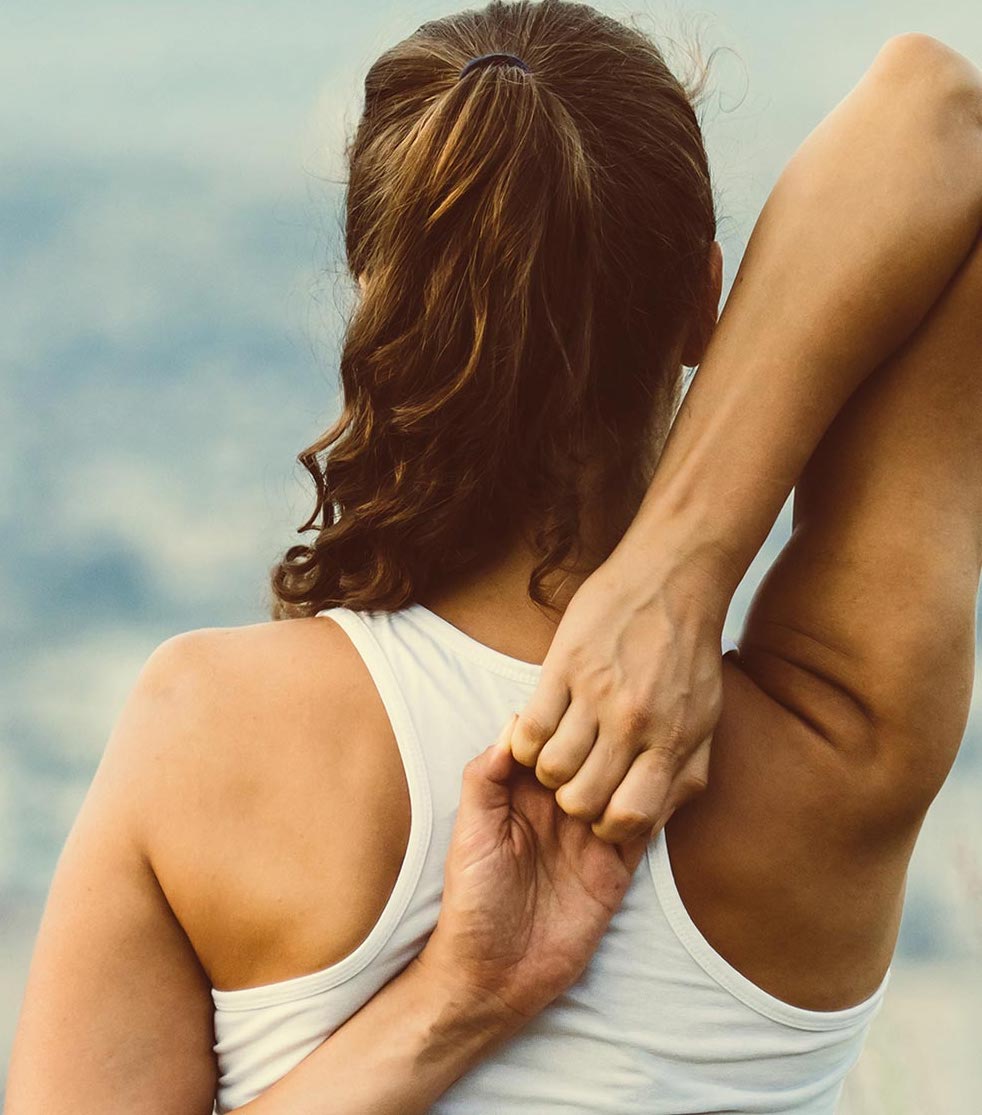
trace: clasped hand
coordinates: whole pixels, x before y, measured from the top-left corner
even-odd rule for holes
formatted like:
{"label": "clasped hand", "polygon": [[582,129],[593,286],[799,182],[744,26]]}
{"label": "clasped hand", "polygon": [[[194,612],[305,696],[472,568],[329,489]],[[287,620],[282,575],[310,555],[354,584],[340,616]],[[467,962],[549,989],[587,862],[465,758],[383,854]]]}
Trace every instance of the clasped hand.
{"label": "clasped hand", "polygon": [[624,896],[647,843],[647,834],[619,846],[599,840],[588,825],[557,808],[554,794],[514,760],[508,743],[514,723],[513,717],[496,742],[465,767],[460,803],[445,868],[444,891],[438,923],[418,961],[434,983],[456,989],[455,1000],[481,1005],[474,1013],[493,1018],[495,1029],[514,1033],[580,977]]}
{"label": "clasped hand", "polygon": [[628,550],[616,552],[584,581],[566,609],[544,663],[538,687],[517,721],[510,744],[520,763],[533,768],[540,783],[556,791],[556,801],[566,813],[592,824],[595,835],[612,843],[661,829],[675,810],[707,786],[711,741],[722,707],[721,629],[725,613],[724,598],[709,575],[701,575],[693,565],[638,571],[643,562]]}

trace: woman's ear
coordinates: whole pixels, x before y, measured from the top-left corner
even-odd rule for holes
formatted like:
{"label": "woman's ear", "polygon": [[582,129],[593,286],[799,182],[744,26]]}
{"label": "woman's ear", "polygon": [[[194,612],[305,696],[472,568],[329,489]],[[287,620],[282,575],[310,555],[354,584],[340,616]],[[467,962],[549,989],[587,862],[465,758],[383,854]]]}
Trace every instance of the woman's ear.
{"label": "woman's ear", "polygon": [[693,367],[700,363],[717,321],[722,288],[722,272],[723,268],[722,251],[719,242],[714,240],[710,246],[707,258],[703,305],[697,307],[682,349],[681,362],[685,367]]}

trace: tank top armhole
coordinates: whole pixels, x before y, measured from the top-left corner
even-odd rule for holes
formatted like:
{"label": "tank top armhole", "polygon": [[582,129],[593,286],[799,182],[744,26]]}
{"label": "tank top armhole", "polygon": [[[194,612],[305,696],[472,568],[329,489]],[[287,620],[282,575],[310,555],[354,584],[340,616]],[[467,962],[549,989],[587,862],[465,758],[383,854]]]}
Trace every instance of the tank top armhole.
{"label": "tank top armhole", "polygon": [[[714,949],[695,924],[684,905],[674,877],[666,835],[663,828],[648,845],[646,857],[659,903],[666,919],[679,942],[707,975],[746,1006],[776,1022],[798,1029],[817,1031],[853,1028],[871,1019],[879,1009],[891,975],[889,967],[879,986],[868,999],[848,1008],[832,1011],[816,1011],[792,1005],[765,991],[742,974]],[[739,650],[737,642],[728,636],[721,635],[721,652],[723,656]]]}
{"label": "tank top armhole", "polygon": [[365,939],[349,954],[326,968],[277,982],[245,988],[223,990],[212,988],[211,994],[216,1008],[221,1011],[248,1010],[301,999],[324,992],[349,980],[371,963],[388,942],[406,911],[418,884],[432,836],[433,812],[431,792],[423,753],[406,701],[388,660],[370,628],[355,611],[335,607],[316,614],[330,617],[344,630],[369,671],[390,721],[403,765],[410,801],[410,828],[405,855],[389,898]]}
{"label": "tank top armhole", "polygon": [[828,1011],[818,1011],[796,1006],[779,999],[754,983],[740,972],[712,947],[693,921],[684,905],[673,874],[666,836],[663,828],[647,846],[646,856],[657,897],[663,913],[678,940],[692,958],[711,979],[752,1010],[778,1023],[797,1029],[813,1031],[854,1030],[872,1019],[881,1005],[891,974],[890,967],[877,989],[864,1001],[843,1009]]}

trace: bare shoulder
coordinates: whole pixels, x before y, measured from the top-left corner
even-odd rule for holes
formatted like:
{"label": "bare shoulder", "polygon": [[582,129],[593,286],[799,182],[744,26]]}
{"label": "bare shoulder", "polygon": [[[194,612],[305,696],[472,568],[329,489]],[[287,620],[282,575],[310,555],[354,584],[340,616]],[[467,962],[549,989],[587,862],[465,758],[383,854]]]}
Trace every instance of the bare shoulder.
{"label": "bare shoulder", "polygon": [[[387,896],[408,839],[408,802],[398,750],[383,706],[366,667],[343,630],[326,616],[230,627],[193,629],[165,640],[149,655],[117,724],[106,756],[139,792],[141,839],[159,882],[215,986],[234,987],[286,978],[328,964],[363,937],[378,900],[371,883]],[[354,883],[360,871],[368,884],[358,894]],[[349,903],[337,903],[338,891],[351,897]]]}
{"label": "bare shoulder", "polygon": [[[333,719],[343,714],[346,706],[334,699],[362,681],[365,667],[340,626],[321,616],[238,626],[199,628],[173,635],[158,645],[145,661],[119,721],[140,716],[147,731],[141,734],[134,761],[153,762],[159,758],[229,767],[236,760],[247,760],[271,722],[286,728],[294,720],[315,717],[329,707]],[[290,744],[285,738],[278,750]]]}
{"label": "bare shoulder", "polygon": [[[168,638],[148,656],[120,712],[97,770],[58,862],[36,944],[11,1064],[8,1099],[19,1110],[211,1112],[215,1086],[212,986],[230,987],[274,980],[324,965],[360,938],[399,855],[398,769],[387,765],[386,723],[373,699],[371,682],[341,630],[327,618],[194,631]],[[365,830],[376,818],[394,853],[377,856]],[[391,814],[374,814],[359,794]],[[84,1048],[85,1056],[65,1056],[65,1048]],[[86,1019],[80,1047],[77,1019]]]}
{"label": "bare shoulder", "polygon": [[275,755],[279,760],[298,738],[295,727],[332,707],[337,715],[345,708],[333,698],[357,681],[359,660],[338,627],[329,621],[305,619],[191,630],[170,637],[157,646],[144,663],[116,721],[102,763],[120,771],[140,791],[145,841],[151,848],[165,803],[169,817],[185,801],[189,809],[194,805],[183,791],[191,784],[215,794],[215,810],[233,794],[242,795]]}
{"label": "bare shoulder", "polygon": [[183,702],[189,711],[203,705],[215,706],[227,702],[235,706],[264,704],[277,695],[288,701],[295,693],[295,687],[308,687],[313,675],[329,686],[334,679],[341,684],[358,674],[359,659],[341,628],[324,616],[226,627],[208,627],[189,630],[169,637],[157,646],[146,661],[135,686],[146,699]]}

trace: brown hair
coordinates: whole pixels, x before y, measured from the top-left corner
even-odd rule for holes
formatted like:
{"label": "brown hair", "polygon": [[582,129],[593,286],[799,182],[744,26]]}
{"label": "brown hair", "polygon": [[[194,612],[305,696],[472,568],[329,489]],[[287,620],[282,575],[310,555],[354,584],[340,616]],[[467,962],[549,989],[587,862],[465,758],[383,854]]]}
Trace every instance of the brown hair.
{"label": "brown hair", "polygon": [[[393,611],[478,566],[525,530],[540,557],[530,582],[530,596],[544,605],[543,579],[577,552],[582,478],[588,464],[600,462],[605,489],[637,500],[678,402],[682,367],[667,360],[699,298],[716,225],[709,167],[692,98],[649,37],[580,3],[520,0],[430,21],[379,57],[366,75],[364,111],[347,149],[346,250],[349,273],[367,279],[344,336],[340,365],[344,407],[336,424],[297,456],[316,484],[316,507],[297,532],[318,531],[311,544],[293,545],[272,569],[273,619],[302,616],[330,606]],[[518,54],[531,69],[491,63],[457,78],[469,58],[496,51]]]}

